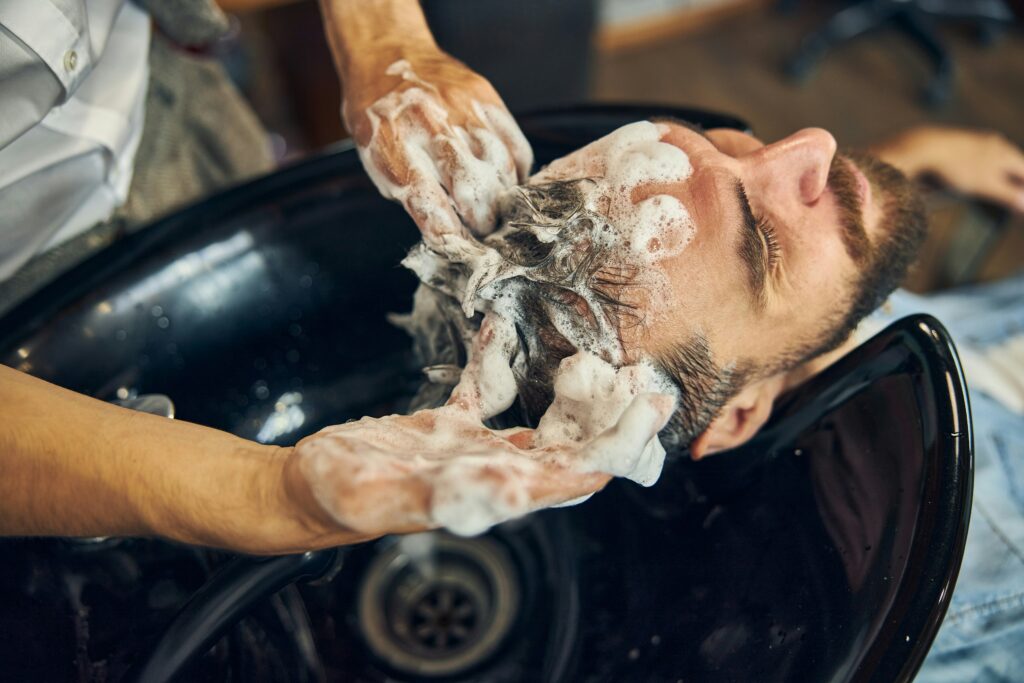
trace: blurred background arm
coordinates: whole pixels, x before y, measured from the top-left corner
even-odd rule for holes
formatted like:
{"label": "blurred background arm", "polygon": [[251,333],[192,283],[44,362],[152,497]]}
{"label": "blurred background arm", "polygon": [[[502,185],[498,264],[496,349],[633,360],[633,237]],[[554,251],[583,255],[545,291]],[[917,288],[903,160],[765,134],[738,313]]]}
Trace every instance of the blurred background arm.
{"label": "blurred background arm", "polygon": [[998,132],[937,125],[922,125],[908,130],[891,138],[872,150],[881,158],[899,168],[911,177],[931,179],[957,193],[985,200],[1019,212],[1024,212],[1024,154],[1019,147]]}

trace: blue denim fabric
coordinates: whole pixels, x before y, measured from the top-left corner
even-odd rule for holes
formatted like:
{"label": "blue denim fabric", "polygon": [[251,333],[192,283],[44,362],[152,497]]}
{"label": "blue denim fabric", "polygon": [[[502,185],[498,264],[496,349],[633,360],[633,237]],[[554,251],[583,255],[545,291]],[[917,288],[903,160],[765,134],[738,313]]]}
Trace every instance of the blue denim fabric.
{"label": "blue denim fabric", "polygon": [[[965,373],[970,392],[975,433],[975,476],[973,509],[963,564],[946,618],[916,680],[920,683],[1024,682],[1024,416],[1010,410],[978,388],[971,388],[970,366],[965,362]],[[873,317],[873,322],[885,323],[916,312],[931,313],[949,329],[962,355],[965,351],[983,354],[985,348],[1024,333],[1024,273],[1006,281],[922,297],[898,291],[886,308]]]}

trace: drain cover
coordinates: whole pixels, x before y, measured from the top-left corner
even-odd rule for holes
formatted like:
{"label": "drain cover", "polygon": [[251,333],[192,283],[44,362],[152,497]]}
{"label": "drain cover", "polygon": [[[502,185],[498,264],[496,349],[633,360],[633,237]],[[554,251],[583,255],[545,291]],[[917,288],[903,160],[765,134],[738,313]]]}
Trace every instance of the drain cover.
{"label": "drain cover", "polygon": [[466,539],[433,532],[396,542],[374,558],[364,575],[358,594],[358,624],[371,651],[384,662],[406,674],[443,677],[458,674],[480,664],[496,651],[512,628],[519,609],[520,591],[517,569],[502,544],[486,537]]}

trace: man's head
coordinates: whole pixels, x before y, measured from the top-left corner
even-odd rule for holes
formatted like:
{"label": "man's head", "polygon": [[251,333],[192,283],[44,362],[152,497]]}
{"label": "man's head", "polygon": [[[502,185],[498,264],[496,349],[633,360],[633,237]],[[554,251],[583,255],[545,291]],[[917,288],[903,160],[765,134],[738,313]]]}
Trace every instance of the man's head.
{"label": "man's head", "polygon": [[528,419],[537,419],[550,401],[550,383],[558,361],[575,350],[561,333],[559,307],[585,327],[614,329],[627,363],[646,357],[663,367],[681,389],[680,409],[662,437],[669,445],[690,446],[693,455],[740,444],[759,429],[790,372],[844,342],[858,321],[877,306],[900,281],[924,233],[923,211],[907,180],[894,169],[863,155],[837,155],[835,140],[824,130],[807,129],[769,146],[734,130],[714,130],[704,134],[676,121],[630,125],[549,165],[534,177],[505,211],[504,227],[487,241],[512,262],[533,267],[535,287],[524,289],[524,303],[538,323],[520,337],[528,361],[520,372],[520,397]]}

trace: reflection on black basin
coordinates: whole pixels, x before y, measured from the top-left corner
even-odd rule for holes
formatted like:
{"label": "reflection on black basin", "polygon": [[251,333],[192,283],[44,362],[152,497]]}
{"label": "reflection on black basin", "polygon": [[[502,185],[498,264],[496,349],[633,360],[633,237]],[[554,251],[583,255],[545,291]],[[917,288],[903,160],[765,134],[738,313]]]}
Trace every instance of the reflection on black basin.
{"label": "reflection on black basin", "polygon": [[[913,676],[945,611],[963,547],[970,499],[970,420],[960,367],[941,325],[922,317],[898,323],[780,405],[770,427],[749,447],[695,464],[677,457],[650,491],[619,481],[584,506],[542,513],[491,533],[487,560],[454,547],[446,581],[429,583],[407,573],[391,539],[353,549],[333,583],[301,589],[325,670],[351,681],[447,676],[447,680],[742,681],[907,680]],[[405,335],[385,322],[385,312],[407,310],[415,279],[396,265],[417,234],[400,208],[378,198],[350,151],[338,151],[249,184],[175,215],[81,267],[0,322],[0,361],[103,400],[156,392],[173,398],[178,416],[265,442],[290,443],[330,423],[402,410],[420,378]],[[540,163],[550,160],[623,123],[654,113],[669,113],[715,125],[736,123],[697,112],[603,107],[538,115],[524,122]],[[29,622],[0,641],[0,657],[16,671],[41,671],[18,640],[65,627]],[[462,633],[491,639],[461,668],[434,656]],[[18,564],[31,553],[14,544],[0,586],[7,596],[28,589]],[[73,638],[54,637],[53,677],[73,677]],[[403,637],[420,659],[389,652]],[[495,617],[486,609],[515,597],[515,607]],[[468,614],[457,600],[478,610],[456,629],[452,621]],[[375,601],[393,620],[366,615]],[[489,632],[472,619],[498,619]],[[442,622],[435,607],[448,605]]]}

